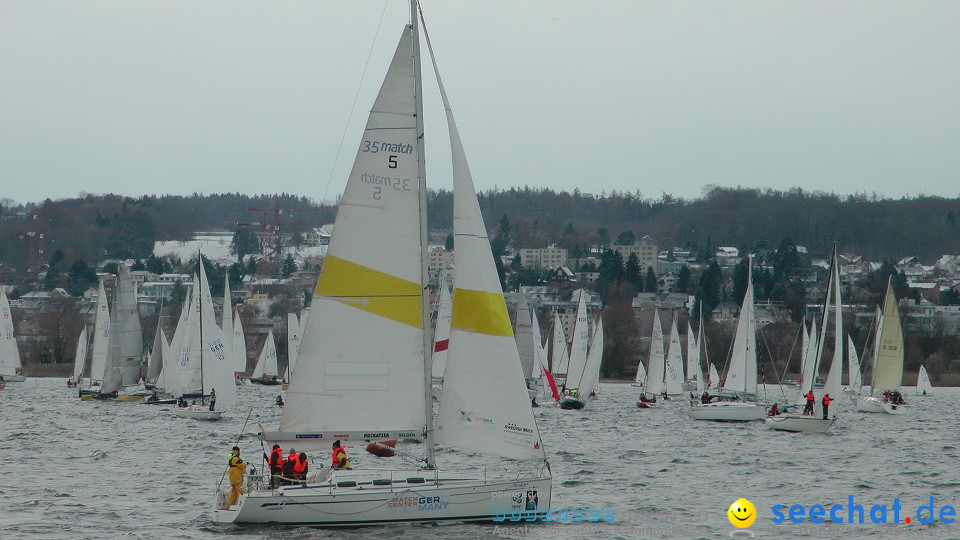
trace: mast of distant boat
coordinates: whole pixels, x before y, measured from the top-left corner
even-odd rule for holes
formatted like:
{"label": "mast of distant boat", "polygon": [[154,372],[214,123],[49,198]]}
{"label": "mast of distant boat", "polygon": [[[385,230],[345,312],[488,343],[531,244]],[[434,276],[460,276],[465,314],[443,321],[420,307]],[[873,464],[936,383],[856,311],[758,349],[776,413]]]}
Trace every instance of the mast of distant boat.
{"label": "mast of distant boat", "polygon": [[433,436],[432,358],[432,351],[430,329],[430,309],[429,294],[427,208],[423,113],[422,82],[417,1],[410,0],[411,36],[413,43],[414,91],[416,134],[419,141],[417,148],[417,166],[419,185],[419,210],[421,261],[421,312],[424,364],[425,436],[426,453],[425,460],[427,468],[435,468]]}
{"label": "mast of distant boat", "polygon": [[[199,318],[200,344],[200,371],[201,393],[201,404],[204,404],[205,400],[205,395],[203,379],[203,351],[204,347],[203,338],[203,318],[202,314],[203,310],[202,305],[202,279],[198,279],[197,282],[199,305],[199,311],[197,315]],[[198,273],[200,273],[203,265],[202,254],[198,247]]]}

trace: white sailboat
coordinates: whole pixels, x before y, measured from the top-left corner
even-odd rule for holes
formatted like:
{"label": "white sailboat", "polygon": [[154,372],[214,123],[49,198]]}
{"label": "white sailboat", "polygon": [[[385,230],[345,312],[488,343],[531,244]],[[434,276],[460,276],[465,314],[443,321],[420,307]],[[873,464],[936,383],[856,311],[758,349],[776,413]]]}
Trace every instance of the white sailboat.
{"label": "white sailboat", "polygon": [[0,376],[7,382],[22,382],[26,379],[20,373],[22,366],[15,334],[12,313],[4,288],[0,285]]}
{"label": "white sailboat", "polygon": [[638,362],[637,371],[634,383],[630,386],[639,387],[644,387],[646,383],[647,373],[642,361]]}
{"label": "white sailboat", "polygon": [[539,374],[535,372],[536,356],[539,338],[534,338],[532,309],[525,295],[521,290],[518,298],[514,331],[514,335],[520,357],[521,366],[531,402],[535,400],[541,390],[537,385]]}
{"label": "white sailboat", "polygon": [[538,319],[535,310],[531,310],[531,315],[532,319],[531,324],[535,346],[535,365],[534,370],[539,372],[541,380],[541,387],[550,391],[550,395],[555,403],[559,403],[561,397],[557,386],[553,376],[548,367],[547,355],[543,345]]}
{"label": "white sailboat", "polygon": [[300,319],[296,313],[288,313],[287,322],[287,341],[288,361],[284,377],[284,389],[291,379],[299,353],[300,346],[302,335],[302,329]]}
{"label": "white sailboat", "polygon": [[551,364],[552,372],[556,380],[561,384],[565,381],[569,368],[569,353],[565,333],[558,313],[554,313],[554,320],[551,345]]}
{"label": "white sailboat", "polygon": [[596,388],[599,380],[599,372],[602,361],[604,340],[603,338],[602,317],[598,317],[590,343],[585,363],[580,371],[570,370],[567,380],[572,385],[572,389],[576,389],[576,394],[572,393],[561,397],[559,404],[562,409],[581,409],[586,405],[587,401]]}
{"label": "white sailboat", "polygon": [[853,341],[852,336],[848,336],[848,348],[847,346],[849,364],[848,385],[844,392],[849,394],[858,395],[862,387],[862,381],[861,366],[856,348]]}
{"label": "white sailboat", "polygon": [[671,326],[671,331],[665,358],[665,390],[668,396],[681,396],[684,392],[683,385],[684,381],[683,362],[681,346],[675,316]]}
{"label": "white sailboat", "polygon": [[583,288],[573,294],[579,293],[579,298],[573,334],[573,340],[571,344],[568,370],[563,385],[560,405],[561,409],[582,409],[587,396],[577,399],[580,392],[579,386],[587,365],[590,338],[586,304],[586,292]]}
{"label": "white sailboat", "polygon": [[111,353],[117,348],[112,346],[113,323],[103,282],[99,282],[99,288],[95,321],[90,373],[86,388],[79,389],[79,396],[81,400],[88,400],[92,398],[105,399],[114,397],[121,387],[120,382],[119,357]]}
{"label": "white sailboat", "polygon": [[[460,520],[492,520],[495,509],[541,513],[549,507],[552,481],[524,384],[516,345],[473,185],[442,84],[453,155],[455,266],[452,321],[444,385],[434,429],[430,383],[432,375],[427,281],[426,194],[424,169],[418,36],[415,4],[411,3],[411,26],[406,27],[368,121],[361,147],[340,203],[334,231],[312,303],[315,308],[304,335],[295,378],[291,381],[278,432],[262,433],[265,443],[294,441],[298,450],[329,449],[334,438],[348,444],[389,439],[423,438],[425,454],[421,468],[397,471],[371,470],[325,470],[308,478],[305,484],[272,489],[265,483],[256,483],[229,509],[219,493],[214,514],[218,521],[337,526]],[[433,442],[491,455],[526,463],[529,472],[496,479],[477,472],[455,473],[435,470]],[[386,153],[369,152],[374,142]],[[494,400],[490,388],[498,389]]]}
{"label": "white sailboat", "polygon": [[280,381],[277,379],[278,371],[277,351],[274,336],[271,328],[263,346],[257,363],[250,379],[254,384],[269,385],[279,385]]}
{"label": "white sailboat", "polygon": [[[895,414],[902,414],[906,411],[905,404],[895,396],[901,395],[904,357],[904,345],[899,313],[891,282],[888,278],[888,285],[878,328],[873,355],[873,364],[871,388],[869,396],[857,396],[857,410],[861,412],[869,412]],[[875,396],[875,391],[881,395]]]}
{"label": "white sailboat", "polygon": [[763,419],[766,413],[766,407],[756,401],[757,389],[757,361],[756,346],[757,342],[752,279],[752,256],[748,256],[748,269],[747,284],[738,321],[727,372],[721,393],[705,400],[693,401],[688,413],[691,418],[699,420],[724,421],[747,421]]}
{"label": "white sailboat", "polygon": [[89,345],[88,340],[88,334],[86,324],[82,329],[78,338],[78,342],[75,355],[74,368],[72,376],[69,381],[69,385],[74,386],[80,384],[85,366],[86,357]]}
{"label": "white sailboat", "polygon": [[217,324],[213,303],[202,259],[199,258],[199,279],[195,280],[196,285],[194,289],[195,305],[198,309],[189,316],[181,352],[181,363],[184,358],[198,362],[200,399],[199,404],[182,407],[175,407],[171,410],[175,416],[202,420],[219,420],[223,411],[231,408],[237,404],[237,392],[234,380],[233,361],[228,355],[226,345],[226,336]]}
{"label": "white sailboat", "polygon": [[232,336],[227,336],[231,341],[231,350],[234,363],[234,369],[235,373],[245,373],[247,369],[247,352],[245,336],[239,311],[234,313],[232,328],[233,332]]}
{"label": "white sailboat", "polygon": [[637,403],[637,407],[642,409],[659,408],[660,402],[656,399],[664,392],[665,362],[665,357],[663,345],[662,327],[658,311],[655,309],[654,314],[645,386],[640,398]]}
{"label": "white sailboat", "polygon": [[919,370],[916,388],[916,395],[922,395],[924,396],[932,394],[932,385],[927,371],[923,365],[921,365]]}
{"label": "white sailboat", "polygon": [[[142,390],[141,379],[144,346],[142,329],[137,306],[135,286],[131,272],[127,265],[121,263],[118,267],[116,285],[114,314],[117,321],[117,325],[115,338],[119,348],[118,350],[121,373],[121,386],[125,387],[123,394],[131,394],[138,390]],[[141,396],[134,398],[139,400]]]}
{"label": "white sailboat", "polygon": [[[826,432],[836,420],[836,406],[840,391],[840,375],[842,371],[843,344],[842,323],[842,305],[839,287],[839,276],[836,249],[834,249],[826,296],[823,308],[822,326],[816,338],[811,333],[808,351],[812,351],[812,356],[807,356],[799,387],[799,394],[794,406],[784,408],[778,415],[766,417],[766,426],[775,430],[797,432]],[[836,393],[831,396],[834,406],[832,414],[822,414],[822,405],[815,402],[812,414],[798,413],[795,409],[805,404],[807,393],[812,391],[821,362],[825,345],[831,292],[833,296],[835,323],[835,352],[825,387],[825,394]]]}

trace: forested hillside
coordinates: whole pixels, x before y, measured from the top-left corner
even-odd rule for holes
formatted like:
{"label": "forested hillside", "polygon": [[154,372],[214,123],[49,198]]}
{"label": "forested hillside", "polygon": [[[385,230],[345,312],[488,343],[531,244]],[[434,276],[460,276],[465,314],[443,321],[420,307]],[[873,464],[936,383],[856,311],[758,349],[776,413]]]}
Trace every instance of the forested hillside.
{"label": "forested hillside", "polygon": [[[665,195],[651,199],[638,192],[597,194],[558,192],[547,189],[515,189],[484,192],[478,197],[489,229],[495,230],[504,215],[509,220],[513,247],[539,247],[553,242],[574,252],[591,246],[608,245],[624,231],[639,238],[648,234],[660,247],[681,246],[705,254],[721,244],[743,248],[776,248],[785,236],[808,249],[811,254],[827,254],[835,240],[844,252],[861,254],[875,260],[913,255],[928,263],[944,253],[960,253],[960,198],[925,197],[886,199],[864,195],[848,196],[792,191],[711,188],[702,199],[684,200]],[[292,233],[333,221],[336,207],[319,205],[307,198],[284,194],[277,197],[275,215],[273,195],[197,194],[190,196],[150,196],[133,199],[112,195],[97,195],[22,205],[6,204],[0,224],[0,263],[25,268],[31,250],[42,263],[59,249],[69,257],[95,262],[111,256],[147,257],[155,240],[188,239],[194,231],[235,230],[237,223],[279,222],[284,230]],[[430,223],[441,242],[452,225],[452,192],[436,191],[429,194]],[[41,234],[45,254],[37,254]]]}

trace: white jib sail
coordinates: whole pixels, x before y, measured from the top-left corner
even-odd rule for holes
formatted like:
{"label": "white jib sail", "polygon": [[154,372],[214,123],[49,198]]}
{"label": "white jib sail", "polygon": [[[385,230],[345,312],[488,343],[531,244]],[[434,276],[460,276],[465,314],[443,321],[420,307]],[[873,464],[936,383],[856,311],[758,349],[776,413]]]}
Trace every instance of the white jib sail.
{"label": "white jib sail", "polygon": [[638,362],[637,371],[635,379],[635,384],[640,385],[645,385],[647,377],[647,373],[642,361]]}
{"label": "white jib sail", "polygon": [[[545,455],[531,407],[507,309],[473,183],[450,106],[434,61],[434,67],[446,112],[453,164],[455,269],[450,345],[444,377],[444,387],[436,419],[436,443],[514,459],[544,459]],[[490,399],[490,388],[497,388],[497,399]]]}
{"label": "white jib sail", "polygon": [[604,345],[604,341],[602,321],[602,317],[598,317],[592,338],[586,366],[579,390],[580,397],[585,400],[596,388],[598,383],[602,361]]}
{"label": "white jib sail", "polygon": [[271,377],[276,376],[278,372],[277,354],[275,342],[272,329],[271,329],[268,334],[261,351],[258,361],[250,378],[260,378],[264,376]]}
{"label": "white jib sail", "polygon": [[[330,448],[329,438],[306,438],[327,433],[347,436],[340,439],[364,439],[363,435],[402,432],[422,436],[426,425],[422,305],[421,250],[420,240],[418,151],[412,30],[405,30],[377,98],[371,110],[357,155],[342,197],[323,268],[315,290],[297,364],[297,375],[290,383],[278,433],[266,436],[278,440],[299,435],[297,449]],[[347,396],[351,406],[340,415],[329,412],[342,409]]]}
{"label": "white jib sail", "polygon": [[[807,328],[805,319],[801,324],[802,339],[800,353],[801,357],[800,376],[802,378],[806,371],[807,357],[809,349],[810,337],[810,333]],[[813,324],[815,325],[815,320]]]}
{"label": "white jib sail", "polygon": [[240,364],[235,355],[233,341],[233,315],[231,294],[229,284],[229,270],[225,274],[224,290],[221,319],[221,327],[223,334],[226,338],[225,348],[229,359],[234,367],[234,371],[244,371],[236,369],[236,366]]}
{"label": "white jib sail", "polygon": [[116,287],[116,313],[118,325],[118,333],[116,337],[119,345],[119,354],[122,378],[121,382],[123,386],[137,385],[141,379],[143,351],[143,334],[137,306],[137,301],[134,282],[129,268],[124,264],[119,264],[118,269]]}
{"label": "white jib sail", "polygon": [[84,325],[79,337],[75,357],[73,376],[73,381],[78,382],[81,380],[85,364],[85,360],[88,347],[87,329]]}
{"label": "white jib sail", "polygon": [[245,337],[243,329],[242,322],[239,312],[236,312],[233,318],[232,352],[234,361],[234,371],[242,373],[247,371],[247,351]]}
{"label": "white jib sail", "polygon": [[103,381],[110,347],[111,324],[111,320],[106,292],[102,282],[100,282],[98,295],[96,316],[95,320],[93,348],[91,362],[90,377],[91,381]]}
{"label": "white jib sail", "polygon": [[21,361],[14,331],[12,311],[7,297],[2,286],[0,286],[0,375],[15,375],[21,367]]}
{"label": "white jib sail", "polygon": [[683,363],[681,346],[675,317],[672,323],[670,336],[667,351],[665,358],[665,384],[666,390],[669,395],[677,395],[683,392],[682,385],[684,377],[683,372]]}
{"label": "white jib sail", "polygon": [[452,315],[452,300],[445,277],[440,280],[440,294],[433,345],[432,362],[432,377],[437,378],[442,378],[444,372],[449,344],[451,313]]}
{"label": "white jib sail", "polygon": [[552,337],[551,354],[553,369],[553,374],[558,377],[566,377],[569,367],[569,357],[566,338],[559,316],[559,314],[554,313],[554,327]]}
{"label": "white jib sail", "polygon": [[917,395],[928,395],[932,393],[932,385],[927,371],[923,365],[921,365],[919,370],[916,391]]}
{"label": "white jib sail", "polygon": [[858,356],[852,337],[848,335],[848,347],[849,369],[849,374],[848,385],[849,389],[856,393],[860,392],[862,385],[861,365]]}
{"label": "white jib sail", "polygon": [[203,264],[200,264],[201,306],[200,310],[202,334],[200,344],[202,351],[201,365],[203,376],[203,390],[205,394],[210,394],[215,390],[217,409],[222,410],[228,409],[237,404],[237,392],[234,378],[233,361],[228,354],[226,344],[227,339],[222,330],[216,323],[216,317],[212,297]]}
{"label": "white jib sail", "polygon": [[184,298],[173,337],[167,349],[163,350],[162,355],[163,367],[161,371],[162,382],[157,383],[165,392],[177,397],[184,393],[181,381],[181,354],[184,337],[187,331],[188,321],[192,299],[191,295]]}
{"label": "white jib sail", "polygon": [[719,374],[714,364],[710,362],[709,368],[710,388],[714,389],[718,389],[720,386],[720,379]]}
{"label": "white jib sail", "polygon": [[748,256],[748,279],[736,330],[729,366],[723,386],[723,391],[755,394],[757,387],[756,378],[757,374],[756,347],[756,330],[753,310],[752,263],[752,256]]}
{"label": "white jib sail", "polygon": [[291,380],[299,353],[301,341],[301,329],[298,315],[294,313],[288,313],[287,322],[287,348],[288,354],[287,377],[287,381]]}
{"label": "white jib sail", "polygon": [[564,386],[568,389],[579,388],[586,364],[590,336],[586,305],[586,289],[579,289],[579,298],[570,352],[569,368]]}
{"label": "white jib sail", "polygon": [[517,305],[515,330],[514,334],[516,343],[520,357],[521,366],[525,379],[529,379],[533,376],[534,360],[534,342],[532,326],[531,310],[525,294],[521,290]]}
{"label": "white jib sail", "polygon": [[661,394],[664,390],[665,367],[664,348],[662,330],[659,314],[655,309],[654,316],[653,325],[647,371],[647,383],[645,391],[655,395]]}

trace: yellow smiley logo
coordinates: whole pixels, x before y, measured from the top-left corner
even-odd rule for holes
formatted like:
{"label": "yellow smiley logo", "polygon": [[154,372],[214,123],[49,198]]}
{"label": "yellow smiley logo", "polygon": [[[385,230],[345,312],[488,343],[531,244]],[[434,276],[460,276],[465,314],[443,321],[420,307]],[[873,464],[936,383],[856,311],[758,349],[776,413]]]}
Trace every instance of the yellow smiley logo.
{"label": "yellow smiley logo", "polygon": [[743,498],[739,498],[728,508],[728,518],[731,524],[738,528],[746,528],[752,525],[756,518],[756,509],[750,501]]}

